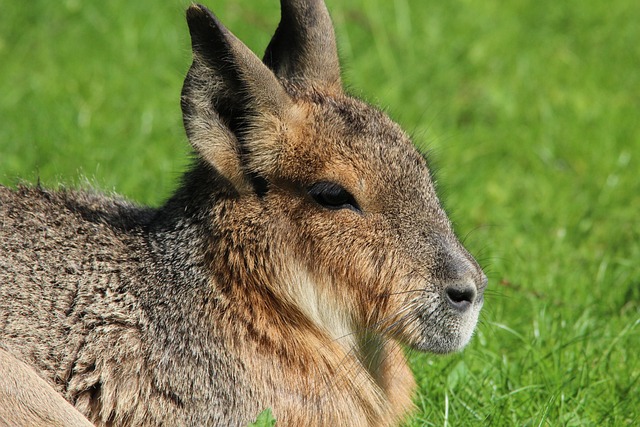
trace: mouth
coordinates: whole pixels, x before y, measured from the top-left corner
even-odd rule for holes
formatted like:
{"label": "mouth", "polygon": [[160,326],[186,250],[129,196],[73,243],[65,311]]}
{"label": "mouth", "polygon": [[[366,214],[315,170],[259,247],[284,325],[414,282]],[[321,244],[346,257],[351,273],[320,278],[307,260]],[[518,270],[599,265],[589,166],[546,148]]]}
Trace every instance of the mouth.
{"label": "mouth", "polygon": [[414,304],[411,311],[411,316],[407,316],[405,322],[396,329],[398,339],[405,344],[416,350],[438,354],[448,354],[462,350],[470,341],[474,333],[483,303],[483,299],[480,295],[467,309],[461,310],[442,300],[434,301],[429,304]]}

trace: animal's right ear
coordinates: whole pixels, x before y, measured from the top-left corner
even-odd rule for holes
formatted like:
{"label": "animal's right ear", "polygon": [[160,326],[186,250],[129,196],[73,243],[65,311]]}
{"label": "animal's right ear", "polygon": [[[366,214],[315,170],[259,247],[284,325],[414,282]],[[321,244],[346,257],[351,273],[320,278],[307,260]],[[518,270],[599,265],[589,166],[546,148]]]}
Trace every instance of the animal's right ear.
{"label": "animal's right ear", "polygon": [[183,85],[181,103],[185,128],[190,142],[200,156],[208,162],[242,194],[254,189],[255,177],[260,175],[260,171],[253,168],[250,159],[260,158],[264,167],[268,167],[269,159],[275,158],[274,146],[254,142],[270,140],[266,133],[272,132],[284,120],[291,109],[292,101],[272,71],[247,47],[222,25],[206,7],[193,4],[187,11],[187,20],[192,40],[193,62]]}

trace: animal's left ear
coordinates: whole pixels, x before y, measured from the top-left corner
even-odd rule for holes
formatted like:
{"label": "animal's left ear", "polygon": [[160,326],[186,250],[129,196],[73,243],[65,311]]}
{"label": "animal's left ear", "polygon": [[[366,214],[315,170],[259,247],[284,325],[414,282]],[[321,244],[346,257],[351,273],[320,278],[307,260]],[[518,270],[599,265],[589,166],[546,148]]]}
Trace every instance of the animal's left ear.
{"label": "animal's left ear", "polygon": [[307,86],[312,86],[334,92],[342,91],[339,60],[337,50],[334,29],[327,9],[323,0],[281,0],[281,21],[271,41],[266,50],[263,61],[278,77]]}

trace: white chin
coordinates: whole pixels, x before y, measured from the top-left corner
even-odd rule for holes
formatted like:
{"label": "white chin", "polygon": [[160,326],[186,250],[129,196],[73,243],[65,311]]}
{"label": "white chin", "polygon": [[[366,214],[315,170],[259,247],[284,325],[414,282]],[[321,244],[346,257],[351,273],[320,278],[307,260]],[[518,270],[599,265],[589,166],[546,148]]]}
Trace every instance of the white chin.
{"label": "white chin", "polygon": [[432,330],[433,325],[426,324],[422,325],[422,337],[416,342],[411,345],[418,350],[441,354],[451,353],[462,350],[470,341],[473,335],[479,317],[480,307],[474,307],[472,310],[460,317],[452,319],[450,324],[445,323],[444,328],[436,331]]}

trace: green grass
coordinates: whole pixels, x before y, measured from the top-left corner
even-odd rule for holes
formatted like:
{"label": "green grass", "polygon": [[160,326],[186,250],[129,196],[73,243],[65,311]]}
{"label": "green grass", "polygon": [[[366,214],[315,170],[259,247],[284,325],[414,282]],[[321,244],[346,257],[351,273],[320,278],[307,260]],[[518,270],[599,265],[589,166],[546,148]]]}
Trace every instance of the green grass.
{"label": "green grass", "polygon": [[[416,399],[420,411],[409,425],[590,426],[640,425],[640,34],[640,3],[636,0],[587,1],[519,0],[509,1],[361,0],[346,2],[329,1],[337,30],[346,79],[352,92],[382,106],[412,134],[417,144],[431,149],[438,167],[439,188],[460,235],[486,268],[491,282],[477,336],[463,353],[444,357],[411,352],[410,359],[421,389]],[[11,185],[21,179],[50,186],[81,183],[87,178],[99,188],[116,191],[141,202],[158,204],[171,192],[187,162],[188,147],[181,125],[179,90],[191,56],[183,13],[188,1],[162,1],[56,2],[7,2],[0,15],[0,182]],[[209,4],[239,37],[257,52],[263,51],[280,15],[276,0],[217,1]]]}

